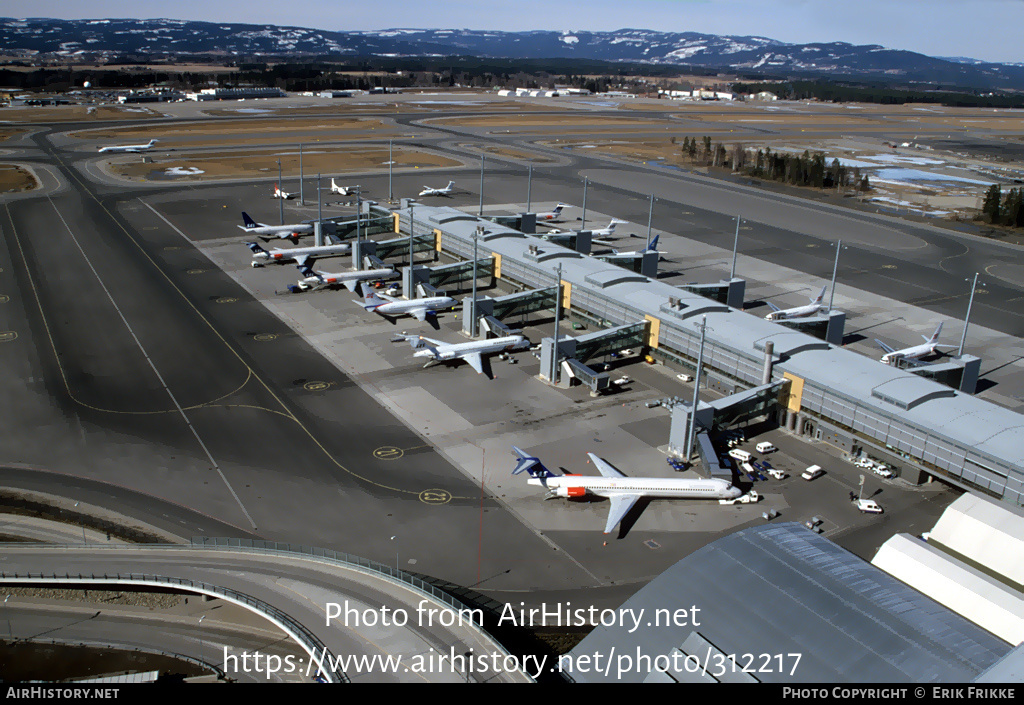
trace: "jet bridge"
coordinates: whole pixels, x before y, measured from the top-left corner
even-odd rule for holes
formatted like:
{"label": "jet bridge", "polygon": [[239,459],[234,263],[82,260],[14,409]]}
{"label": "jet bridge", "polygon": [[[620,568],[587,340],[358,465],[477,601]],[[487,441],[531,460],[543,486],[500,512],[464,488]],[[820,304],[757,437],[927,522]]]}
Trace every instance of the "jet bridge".
{"label": "jet bridge", "polygon": [[[586,366],[586,361],[610,352],[616,352],[629,347],[642,347],[646,345],[649,320],[641,322],[593,332],[578,337],[560,336],[558,340],[558,352],[563,371],[568,372],[560,377],[565,386],[574,378],[589,386],[594,394],[608,387],[607,376]],[[554,354],[554,338],[546,337],[541,342],[541,376],[546,378],[550,376],[552,361]]]}
{"label": "jet bridge", "polygon": [[[479,297],[476,306],[476,316],[481,317],[493,316],[496,320],[504,320],[516,315],[523,315],[541,310],[549,310],[555,307],[556,287],[529,290],[495,298],[485,296]],[[471,335],[473,308],[471,298],[467,297],[464,301],[463,310],[463,333]]]}
{"label": "jet bridge", "polygon": [[[374,242],[376,247],[374,254],[381,259],[385,259],[391,256],[408,256],[409,250],[409,236]],[[414,236],[412,248],[414,253],[429,251],[436,257],[436,236],[432,231],[424,234]]]}
{"label": "jet bridge", "polygon": [[954,357],[947,362],[921,365],[908,364],[907,360],[897,360],[897,366],[922,377],[928,378],[950,387],[969,394],[974,394],[976,390],[981,359],[971,355],[964,355],[958,358]]}
{"label": "jet bridge", "polygon": [[[779,403],[780,394],[789,380],[779,380],[709,402],[700,401],[697,414],[697,429],[712,433],[755,418],[770,415],[773,406]],[[683,403],[673,405],[670,429],[669,452],[680,456],[685,454],[692,404]]]}
{"label": "jet bridge", "polygon": [[[473,266],[473,261],[462,261],[449,264],[430,267],[429,283],[436,287],[440,287],[450,283],[472,280]],[[495,268],[495,258],[491,256],[477,260],[477,270],[478,278],[488,277],[493,280]]]}
{"label": "jet bridge", "polygon": [[592,244],[592,231],[585,231],[561,232],[557,233],[537,234],[536,236],[548,242],[571,249],[581,254],[587,255],[591,254]]}
{"label": "jet bridge", "polygon": [[700,284],[696,283],[687,284],[678,286],[684,290],[708,298],[733,308],[742,310],[744,301],[745,289],[745,280],[738,278],[734,278],[730,280],[723,280],[717,283]]}
{"label": "jet bridge", "polygon": [[596,259],[602,260],[630,270],[653,279],[657,278],[660,255],[657,251],[633,254],[597,254],[591,255]]}
{"label": "jet bridge", "polygon": [[814,316],[786,319],[775,321],[779,324],[821,339],[833,345],[842,346],[846,313],[834,310],[829,312]]}

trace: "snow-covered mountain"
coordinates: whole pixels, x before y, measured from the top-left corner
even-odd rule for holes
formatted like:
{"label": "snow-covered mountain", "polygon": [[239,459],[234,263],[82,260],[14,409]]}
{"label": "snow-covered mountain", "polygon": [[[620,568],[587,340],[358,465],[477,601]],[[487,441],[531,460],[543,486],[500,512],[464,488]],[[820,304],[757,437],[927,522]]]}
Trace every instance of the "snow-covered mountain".
{"label": "snow-covered mountain", "polygon": [[57,20],[59,19],[0,19],[0,45],[7,49],[69,56],[125,54],[159,56],[209,55],[262,56],[434,56],[467,55],[492,58],[527,59],[575,58],[616,62],[679,64],[749,73],[867,76],[887,76],[895,79],[990,87],[1024,87],[1024,70],[1017,66],[979,62],[962,58],[936,58],[880,46],[839,43],[789,44],[765,37],[723,36],[696,33],[625,29],[609,32],[530,31],[514,32],[449,29],[399,29],[356,32],[332,31],[295,27],[155,19]]}

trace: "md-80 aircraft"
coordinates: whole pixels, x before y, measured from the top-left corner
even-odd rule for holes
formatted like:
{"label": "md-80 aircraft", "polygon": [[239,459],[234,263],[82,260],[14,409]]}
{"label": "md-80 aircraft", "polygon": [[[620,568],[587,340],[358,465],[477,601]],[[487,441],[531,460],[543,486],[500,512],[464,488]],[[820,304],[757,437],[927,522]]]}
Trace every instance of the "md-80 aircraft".
{"label": "md-80 aircraft", "polygon": [[530,475],[529,484],[544,487],[548,493],[548,497],[580,498],[589,495],[604,497],[610,499],[611,505],[604,532],[609,534],[641,498],[736,499],[743,493],[725,479],[695,479],[640,477],[627,477],[604,460],[589,452],[588,456],[603,477],[584,476],[572,474],[557,475],[549,470],[536,458],[513,446],[513,453],[519,458],[512,475],[527,471]]}
{"label": "md-80 aircraft", "polygon": [[280,189],[278,184],[275,184],[275,187],[273,195],[274,198],[287,199],[291,199],[295,194],[288,192],[284,192]]}
{"label": "md-80 aircraft", "polygon": [[380,314],[394,323],[393,317],[401,315],[410,315],[421,321],[425,321],[428,316],[433,316],[439,311],[450,309],[458,304],[455,298],[444,296],[429,297],[402,301],[385,295],[380,295],[368,290],[364,282],[361,288],[365,301],[361,304],[365,310]]}
{"label": "md-80 aircraft", "polygon": [[248,242],[247,245],[252,252],[252,264],[254,268],[263,266],[267,264],[281,264],[293,262],[300,266],[312,263],[314,259],[325,258],[343,255],[349,252],[351,246],[347,243],[308,247],[283,249],[279,248],[274,248],[268,251],[255,242]]}
{"label": "md-80 aircraft", "polygon": [[433,188],[428,186],[424,186],[424,190],[419,193],[419,196],[448,196],[452,193],[454,185],[454,181],[450,181],[446,187],[442,188]]}
{"label": "md-80 aircraft", "polygon": [[560,222],[562,219],[562,213],[563,209],[572,207],[559,202],[553,210],[545,212],[539,212],[534,214],[537,223],[550,222]]}
{"label": "md-80 aircraft", "polygon": [[310,290],[317,290],[343,284],[350,291],[355,293],[358,283],[370,280],[384,280],[399,277],[400,273],[390,268],[379,268],[336,273],[315,272],[310,265],[299,267],[300,274],[304,277],[298,283],[298,289],[303,291]]}
{"label": "md-80 aircraft", "polygon": [[476,372],[493,378],[492,374],[484,369],[487,362],[483,356],[496,353],[507,352],[529,348],[532,343],[522,335],[513,335],[496,338],[458,343],[446,343],[418,335],[407,335],[403,333],[393,338],[391,342],[408,342],[415,351],[412,356],[429,358],[424,368],[438,363],[461,359],[465,360]]}
{"label": "md-80 aircraft", "polygon": [[102,147],[98,149],[98,153],[137,153],[151,149],[155,143],[160,140],[152,139],[147,144],[141,145],[126,145]]}
{"label": "md-80 aircraft", "polygon": [[819,294],[815,297],[811,299],[809,304],[788,309],[780,309],[770,302],[766,302],[771,309],[773,311],[765,316],[765,320],[776,321],[810,316],[818,313],[821,308],[823,308],[822,304],[827,287],[823,286]]}
{"label": "md-80 aircraft", "polygon": [[242,212],[243,225],[237,226],[247,233],[255,234],[265,241],[269,241],[273,239],[289,239],[296,243],[300,236],[309,234],[314,231],[314,225],[310,223],[272,226],[254,221],[246,212]]}
{"label": "md-80 aircraft", "polygon": [[351,196],[356,194],[361,187],[359,185],[351,186],[340,186],[335,183],[335,179],[332,177],[331,182],[330,192],[345,196]]}
{"label": "md-80 aircraft", "polygon": [[931,337],[923,336],[925,343],[918,345],[896,350],[876,338],[875,342],[886,352],[879,360],[886,364],[893,364],[898,360],[918,361],[922,358],[936,353],[940,347],[952,348],[956,345],[937,344],[944,323],[940,322]]}

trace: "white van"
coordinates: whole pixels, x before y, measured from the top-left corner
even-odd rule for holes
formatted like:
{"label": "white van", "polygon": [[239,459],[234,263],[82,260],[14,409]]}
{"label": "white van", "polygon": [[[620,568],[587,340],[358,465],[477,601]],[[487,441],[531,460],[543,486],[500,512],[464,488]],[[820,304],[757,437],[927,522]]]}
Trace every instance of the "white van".
{"label": "white van", "polygon": [[753,456],[749,452],[739,449],[734,448],[728,452],[729,456],[736,459],[741,462],[749,462]]}
{"label": "white van", "polygon": [[756,451],[762,454],[769,453],[776,451],[778,449],[771,443],[766,441],[756,444]]}
{"label": "white van", "polygon": [[819,477],[824,474],[824,470],[820,466],[816,465],[811,465],[802,473],[801,477],[806,480],[813,480]]}

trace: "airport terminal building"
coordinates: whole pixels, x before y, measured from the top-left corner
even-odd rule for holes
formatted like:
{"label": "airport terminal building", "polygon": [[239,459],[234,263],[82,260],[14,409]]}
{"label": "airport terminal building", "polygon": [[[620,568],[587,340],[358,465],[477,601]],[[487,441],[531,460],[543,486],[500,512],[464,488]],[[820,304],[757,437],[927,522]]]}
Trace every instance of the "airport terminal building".
{"label": "airport terminal building", "polygon": [[[774,382],[788,381],[775,404],[778,423],[793,433],[827,441],[855,455],[867,454],[892,464],[909,482],[926,482],[933,476],[1021,507],[1024,502],[1024,449],[1019,442],[1024,426],[1022,415],[919,375],[884,364],[802,332],[744,312],[735,306],[671,285],[536,236],[448,207],[414,206],[416,234],[432,231],[437,252],[463,261],[473,258],[475,238],[478,259],[490,258],[495,276],[522,290],[552,288],[560,280],[563,310],[571,317],[604,328],[642,325],[648,354],[668,365],[687,371],[694,370],[699,353],[702,320],[707,323],[703,357],[707,385],[727,395],[759,386],[767,378]],[[396,230],[409,232],[409,209],[397,213]],[[568,358],[574,349],[570,341],[559,339],[558,348]]]}

